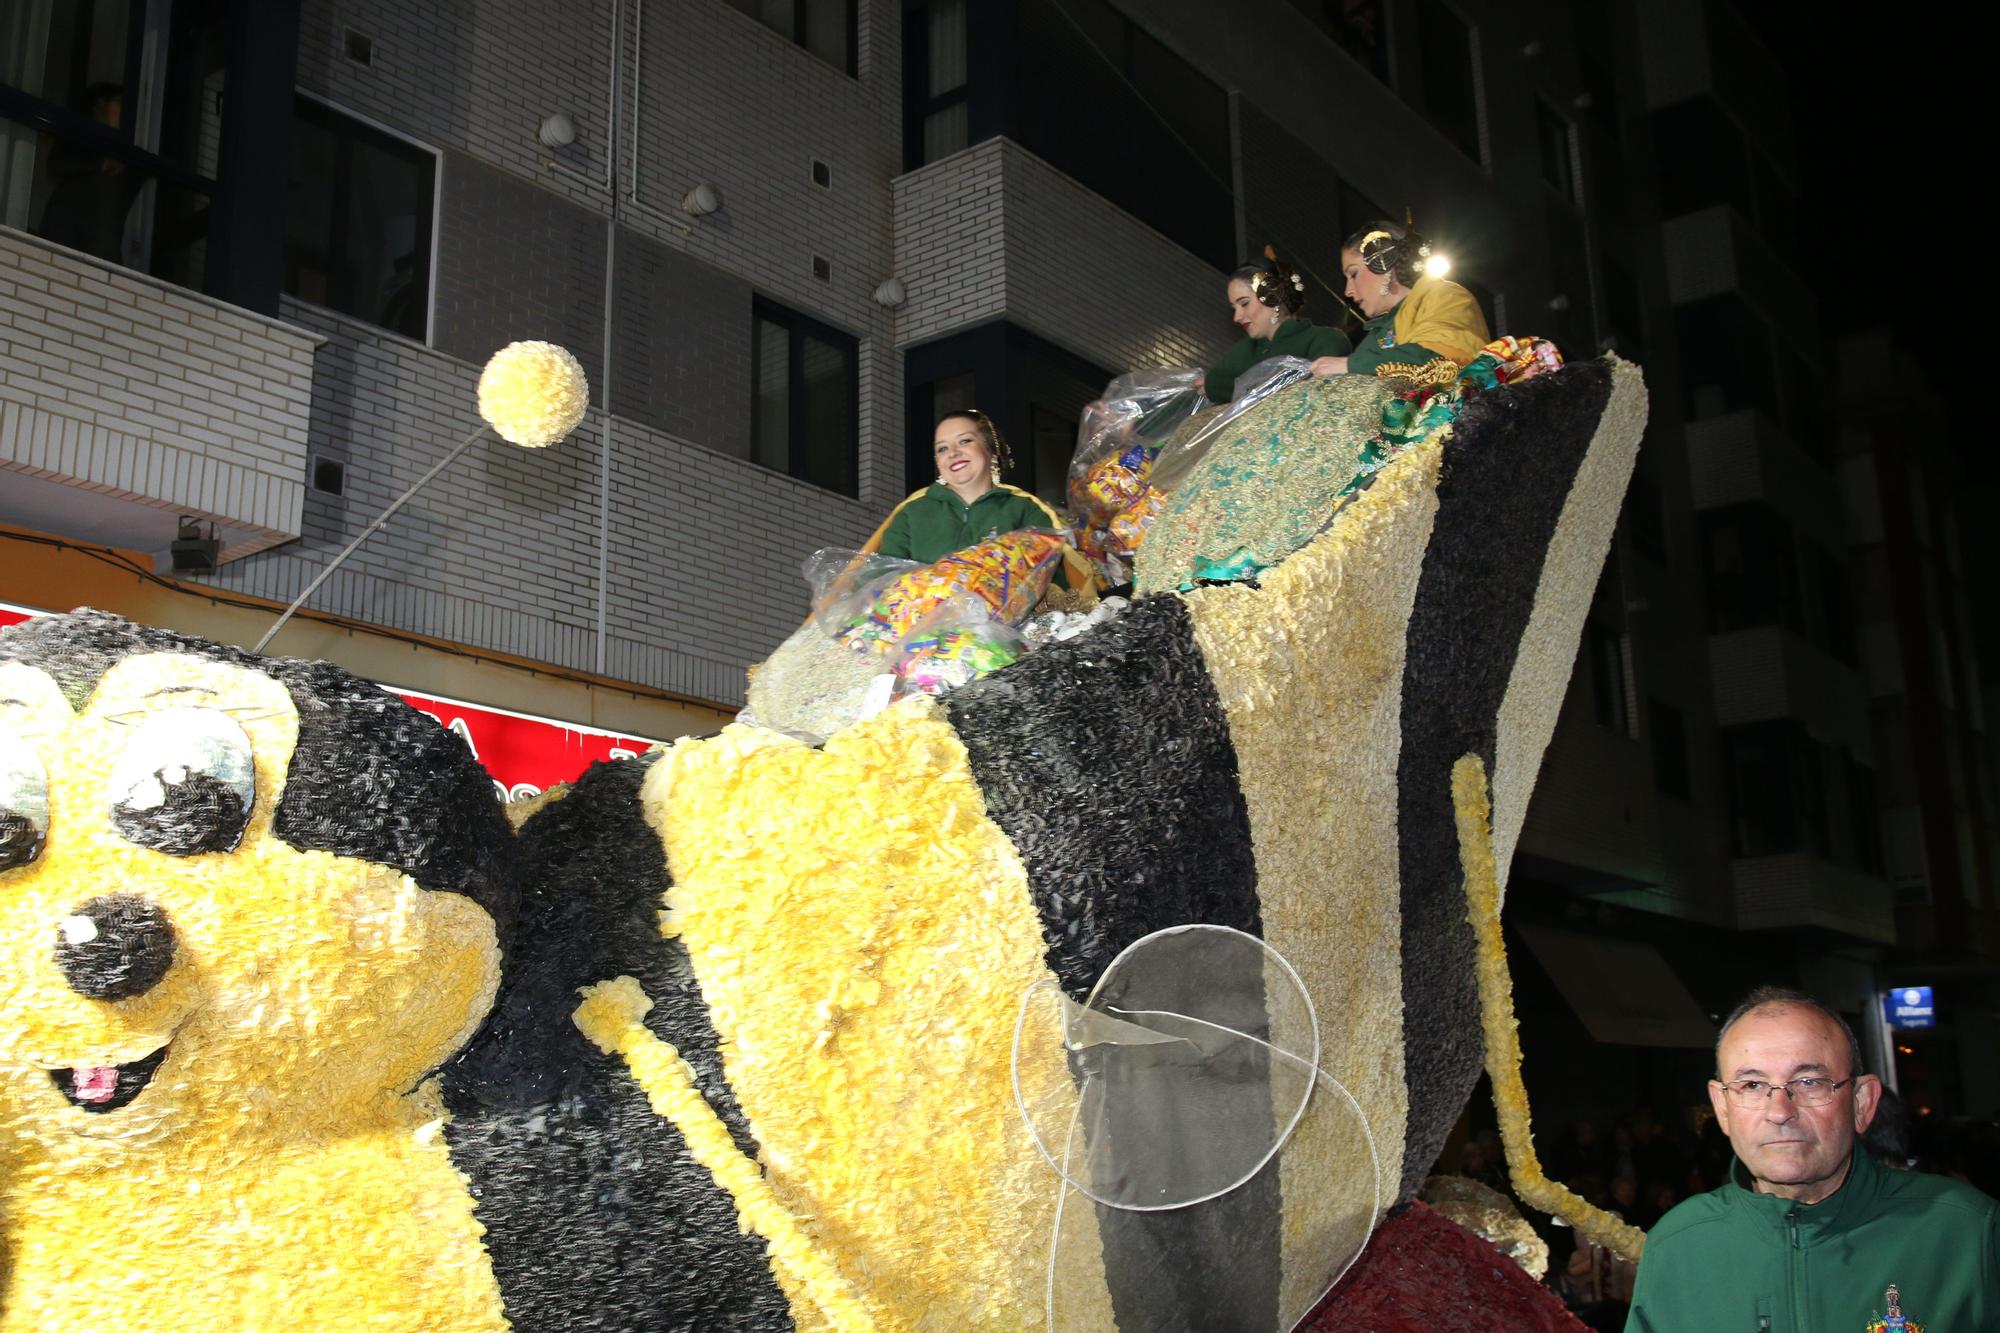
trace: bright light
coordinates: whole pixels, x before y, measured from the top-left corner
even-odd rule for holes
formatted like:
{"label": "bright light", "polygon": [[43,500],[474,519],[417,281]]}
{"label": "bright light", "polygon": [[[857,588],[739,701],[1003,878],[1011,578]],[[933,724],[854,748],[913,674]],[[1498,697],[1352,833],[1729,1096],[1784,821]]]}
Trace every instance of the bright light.
{"label": "bright light", "polygon": [[1434,278],[1442,278],[1450,271],[1451,263],[1448,257],[1442,254],[1433,254],[1424,262],[1424,271],[1427,276]]}

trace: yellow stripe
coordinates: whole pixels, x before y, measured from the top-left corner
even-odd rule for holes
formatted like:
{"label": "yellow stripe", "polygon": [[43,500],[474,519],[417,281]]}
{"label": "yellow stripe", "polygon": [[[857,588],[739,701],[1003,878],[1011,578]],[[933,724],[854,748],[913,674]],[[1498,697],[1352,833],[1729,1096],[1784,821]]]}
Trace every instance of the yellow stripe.
{"label": "yellow stripe", "polygon": [[[748,727],[672,747],[650,771],[640,799],[666,848],[673,879],[666,927],[684,941],[717,1033],[729,1082],[761,1145],[766,1176],[777,1197],[825,1252],[883,1328],[1020,1329],[1039,1326],[1058,1178],[1033,1147],[1014,1105],[1009,1055],[1021,994],[1048,977],[1041,927],[1017,851],[988,817],[958,737],[931,700],[910,700],[834,736],[821,751]],[[1088,1327],[1109,1326],[1108,1299],[1088,1208],[1069,1219],[1089,1232],[1082,1262],[1067,1264],[1061,1302]],[[1028,1098],[1075,1099],[1061,1050],[1036,1045],[1021,1074]]]}
{"label": "yellow stripe", "polygon": [[1490,805],[1484,762],[1470,753],[1453,765],[1452,791],[1469,917],[1478,944],[1477,967],[1486,1061],[1511,1179],[1522,1202],[1565,1220],[1587,1239],[1631,1260],[1638,1260],[1644,1245],[1644,1233],[1547,1178],[1535,1152],[1527,1097],[1520,1070],[1521,1057],[1500,915],[1499,891],[1490,825]]}
{"label": "yellow stripe", "polygon": [[603,1052],[623,1058],[656,1112],[671,1122],[693,1156],[733,1198],[743,1225],[766,1240],[773,1265],[783,1267],[838,1333],[872,1333],[877,1326],[843,1277],[780,1202],[757,1166],[738,1151],[728,1130],[694,1085],[692,1073],[675,1048],[645,1027],[643,1017],[654,1005],[634,977],[623,976],[585,988],[573,1020],[586,1037]]}
{"label": "yellow stripe", "polygon": [[[1364,1107],[1379,1155],[1376,1184],[1385,1208],[1398,1195],[1409,1107],[1404,1067],[1399,846],[1397,824],[1404,643],[1433,518],[1442,444],[1432,440],[1381,472],[1323,535],[1261,576],[1261,587],[1211,586],[1186,595],[1195,635],[1229,724],[1255,848],[1263,937],[1296,967],[1314,1000],[1322,1025],[1322,1064]],[[1337,1117],[1308,1118],[1283,1158],[1282,1191],[1285,1199],[1284,1308],[1303,1310],[1324,1286],[1326,1256],[1356,1249],[1368,1219],[1342,1210],[1371,1167],[1366,1143]]]}

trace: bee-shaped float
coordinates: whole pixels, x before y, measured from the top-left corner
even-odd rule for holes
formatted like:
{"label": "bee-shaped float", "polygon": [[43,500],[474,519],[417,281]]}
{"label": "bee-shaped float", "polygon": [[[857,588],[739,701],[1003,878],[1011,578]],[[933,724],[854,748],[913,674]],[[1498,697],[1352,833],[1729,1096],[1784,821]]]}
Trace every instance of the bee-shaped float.
{"label": "bee-shaped float", "polygon": [[[940,700],[908,699],[813,746],[747,725],[594,770],[512,830],[464,745],[388,694],[329,665],[263,658],[85,611],[0,632],[0,1329],[657,1329],[1283,1329],[1312,1305],[1383,1214],[1415,1195],[1480,1073],[1483,1049],[1461,769],[1486,781],[1474,822],[1499,868],[1511,855],[1631,468],[1645,407],[1637,372],[1608,359],[1490,392],[1375,478],[1322,534],[1255,581],[1160,595]],[[1089,1042],[1038,1041],[1034,994],[1116,1035],[1148,1010],[1200,1009],[1223,983],[1200,967],[1156,969],[1104,1005],[1092,995],[1132,945],[1193,924],[1269,951],[1268,967],[1231,981],[1238,1030],[1275,1043],[1280,995],[1305,995],[1316,1015],[1317,1116],[1298,1116],[1266,1069],[1266,1125],[1162,1119],[1139,1081],[1082,1107]],[[1274,1151],[1194,1207],[1108,1203],[1065,1155],[1117,1142],[1143,1171],[1240,1132]]]}

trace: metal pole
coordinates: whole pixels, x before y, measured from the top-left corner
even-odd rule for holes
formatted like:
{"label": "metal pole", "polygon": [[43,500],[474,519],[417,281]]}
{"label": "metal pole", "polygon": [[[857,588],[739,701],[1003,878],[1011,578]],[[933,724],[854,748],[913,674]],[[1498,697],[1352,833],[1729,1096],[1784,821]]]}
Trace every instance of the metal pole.
{"label": "metal pole", "polygon": [[294,614],[331,575],[371,536],[383,526],[403,505],[468,448],[486,434],[489,428],[483,424],[463,439],[450,453],[435,464],[414,484],[393,502],[328,564],[289,605],[251,650],[253,654],[260,654]]}
{"label": "metal pole", "polygon": [[613,113],[610,119],[611,140],[605,153],[612,174],[607,225],[599,392],[602,402],[596,616],[595,671],[600,675],[606,674],[608,658],[608,584],[610,561],[609,531],[613,464],[612,373],[616,238],[619,224],[621,184],[616,178],[619,120],[616,110],[622,91],[622,57],[625,21],[623,0],[613,0],[611,94]]}

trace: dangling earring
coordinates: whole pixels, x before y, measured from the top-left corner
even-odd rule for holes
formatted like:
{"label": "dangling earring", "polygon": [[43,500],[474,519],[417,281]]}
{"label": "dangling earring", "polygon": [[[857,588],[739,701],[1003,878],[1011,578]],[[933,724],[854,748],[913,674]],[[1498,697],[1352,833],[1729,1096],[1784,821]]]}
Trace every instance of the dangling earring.
{"label": "dangling earring", "polygon": [[1391,294],[1394,283],[1393,277],[1385,275],[1382,282],[1380,290],[1380,294],[1386,296]]}

